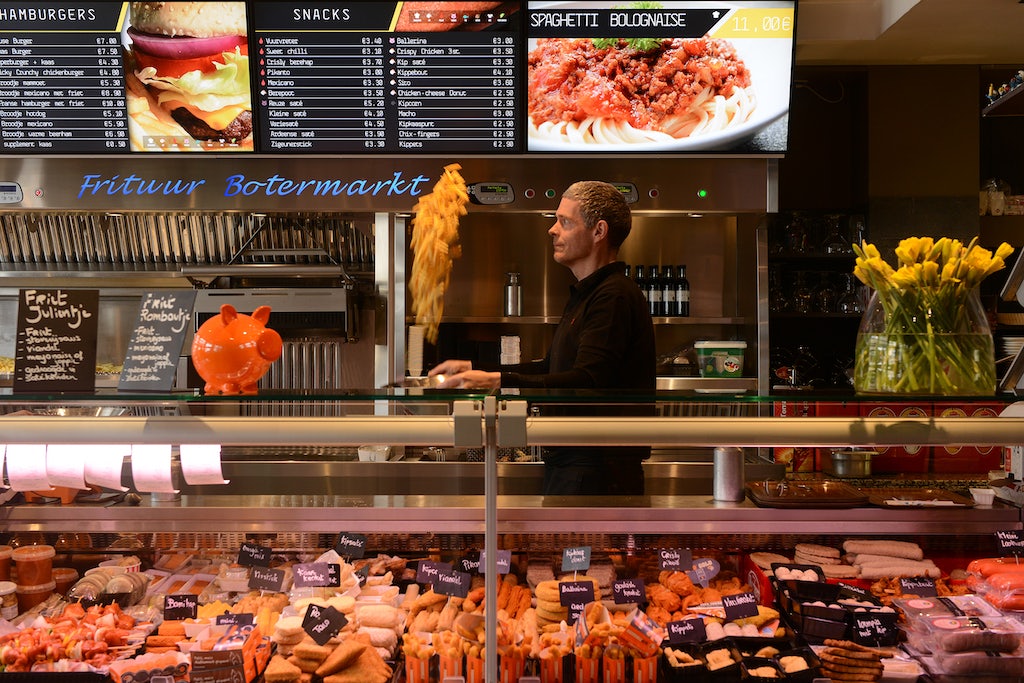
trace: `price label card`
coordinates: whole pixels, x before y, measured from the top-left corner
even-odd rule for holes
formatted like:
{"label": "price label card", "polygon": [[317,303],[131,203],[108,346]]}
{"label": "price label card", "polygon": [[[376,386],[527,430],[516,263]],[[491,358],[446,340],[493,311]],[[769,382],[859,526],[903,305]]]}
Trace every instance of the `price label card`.
{"label": "price label card", "polygon": [[698,618],[669,622],[667,625],[667,639],[670,644],[683,644],[688,643],[703,642],[707,639],[705,625],[703,619]]}
{"label": "price label card", "polygon": [[13,393],[56,391],[90,392],[95,389],[99,290],[25,289],[19,291]]}
{"label": "price label card", "polygon": [[[497,550],[496,567],[498,574],[508,574],[511,569],[511,550]],[[486,552],[481,550],[480,557],[480,573],[486,573]]]}
{"label": "price label card", "polygon": [[338,555],[352,559],[359,559],[364,558],[367,540],[367,536],[363,535],[345,532],[340,532],[334,550]]}
{"label": "price label card", "polygon": [[720,571],[720,563],[716,560],[712,558],[702,558],[693,561],[692,569],[686,572],[689,577],[694,583],[698,583],[707,588],[711,579],[718,575]]}
{"label": "price label card", "polygon": [[920,597],[937,597],[936,586],[934,580],[924,577],[901,577],[899,581],[902,593],[916,595]]}
{"label": "price label card", "polygon": [[422,560],[417,563],[416,582],[423,584],[433,584],[439,572],[444,571],[450,572],[453,569],[450,563]]}
{"label": "price label card", "polygon": [[307,634],[311,636],[318,645],[323,646],[343,629],[347,623],[347,619],[343,613],[330,606],[322,606],[309,604],[301,626]]}
{"label": "price label card", "polygon": [[995,533],[998,549],[1001,556],[1019,556],[1024,555],[1024,530],[1002,530]]}
{"label": "price label card", "polygon": [[470,573],[481,573],[481,552],[471,551],[464,557],[459,562],[462,571]]}
{"label": "price label card", "polygon": [[248,584],[250,589],[277,592],[282,590],[286,574],[285,570],[273,569],[265,567],[253,566]]}
{"label": "price label card", "polygon": [[319,562],[317,563],[305,563],[293,565],[293,582],[296,587],[322,587],[331,585],[330,569],[331,565],[328,563]]}
{"label": "price label card", "polygon": [[438,572],[432,584],[433,589],[437,593],[454,597],[465,598],[468,594],[471,583],[471,575],[467,573],[454,570],[444,570]]}
{"label": "price label card", "polygon": [[341,565],[334,563],[328,563],[328,579],[329,583],[325,585],[331,587],[339,587],[341,584]]}
{"label": "price label card", "polygon": [[191,594],[178,594],[174,595],[167,595],[165,598],[163,614],[165,620],[175,621],[187,619],[195,619],[197,615],[198,605],[198,596]]}
{"label": "price label card", "polygon": [[227,613],[215,616],[215,624],[220,625],[228,625],[251,626],[255,623],[255,616],[250,613]]}
{"label": "price label card", "polygon": [[868,600],[872,602],[877,602],[868,589],[840,582],[838,584],[837,598],[850,598],[858,600]]}
{"label": "price label card", "polygon": [[188,332],[196,295],[196,290],[147,291],[143,296],[135,327],[130,338],[118,384],[118,390],[169,391],[173,388],[179,359],[184,340]]}
{"label": "price label card", "polygon": [[589,581],[565,581],[558,584],[559,592],[559,599],[562,606],[570,607],[574,603],[579,603],[586,604],[594,601],[594,584]]}
{"label": "price label card", "polygon": [[270,565],[271,549],[260,545],[249,543],[243,543],[238,553],[236,562],[240,565],[254,567],[266,567]]}
{"label": "price label card", "polygon": [[[370,570],[370,565],[363,565],[363,566],[355,570],[354,574],[357,580],[359,586],[365,585],[368,579]],[[339,584],[340,586],[340,579]]]}
{"label": "price label card", "polygon": [[759,614],[757,597],[751,592],[732,595],[722,596],[722,603],[727,621],[732,621],[743,618],[756,616]]}
{"label": "price label card", "polygon": [[693,565],[692,552],[690,549],[662,549],[658,551],[658,558],[659,568],[663,570],[676,571],[688,571]]}
{"label": "price label card", "polygon": [[571,571],[585,571],[590,568],[591,550],[590,546],[584,546],[580,547],[566,548],[563,550],[561,570],[566,572]]}
{"label": "price label card", "polygon": [[895,615],[891,613],[886,615],[873,614],[869,612],[852,612],[851,617],[851,635],[853,640],[859,644],[874,646],[886,643],[894,643],[897,636],[897,631]]}
{"label": "price label card", "polygon": [[613,600],[616,604],[637,603],[643,603],[646,599],[644,580],[637,578],[631,578],[613,581],[612,586],[613,596]]}

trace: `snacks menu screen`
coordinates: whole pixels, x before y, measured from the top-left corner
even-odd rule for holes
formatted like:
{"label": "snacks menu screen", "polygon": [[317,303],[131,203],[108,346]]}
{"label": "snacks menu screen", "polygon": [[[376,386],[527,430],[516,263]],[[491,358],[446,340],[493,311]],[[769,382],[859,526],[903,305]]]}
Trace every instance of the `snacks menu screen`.
{"label": "snacks menu screen", "polygon": [[344,4],[255,2],[254,7],[261,152],[364,153],[487,153],[520,151],[518,91],[522,60],[519,17],[515,3],[455,2],[355,2]]}

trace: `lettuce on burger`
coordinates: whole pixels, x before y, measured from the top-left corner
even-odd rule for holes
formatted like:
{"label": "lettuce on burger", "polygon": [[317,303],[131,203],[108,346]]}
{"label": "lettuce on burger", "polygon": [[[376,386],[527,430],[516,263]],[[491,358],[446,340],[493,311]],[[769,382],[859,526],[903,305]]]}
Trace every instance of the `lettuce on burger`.
{"label": "lettuce on burger", "polygon": [[127,31],[132,43],[129,49],[133,67],[130,72],[145,88],[152,104],[168,114],[188,135],[197,140],[225,140],[238,142],[251,137],[252,121],[245,1],[200,1],[196,2],[131,2],[131,25]]}

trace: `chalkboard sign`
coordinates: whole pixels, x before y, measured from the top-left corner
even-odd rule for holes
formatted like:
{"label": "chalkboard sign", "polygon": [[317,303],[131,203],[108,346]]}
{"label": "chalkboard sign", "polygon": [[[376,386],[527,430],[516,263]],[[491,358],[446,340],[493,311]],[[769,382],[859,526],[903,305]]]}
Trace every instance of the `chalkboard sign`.
{"label": "chalkboard sign", "polygon": [[450,563],[421,560],[417,562],[416,582],[424,584],[432,584],[440,571],[452,571],[452,566]]}
{"label": "chalkboard sign", "polygon": [[248,585],[251,590],[256,590],[278,592],[282,591],[286,574],[285,570],[254,566],[249,581]]}
{"label": "chalkboard sign", "polygon": [[923,577],[900,577],[899,582],[901,590],[904,594],[912,594],[921,597],[934,597],[937,595],[935,581],[929,578]]}
{"label": "chalkboard sign", "polygon": [[292,566],[293,574],[293,582],[296,587],[322,587],[331,585],[330,566],[328,563],[318,562],[312,563],[297,563]]}
{"label": "chalkboard sign", "polygon": [[896,622],[896,613],[862,612],[851,613],[851,637],[854,641],[863,645],[874,646],[887,646],[895,643],[898,633]]}
{"label": "chalkboard sign", "polygon": [[752,593],[749,592],[732,595],[722,595],[722,603],[727,621],[733,621],[744,618],[751,617],[755,617],[759,614],[757,597]]}
{"label": "chalkboard sign", "polygon": [[255,615],[251,613],[224,613],[216,616],[214,622],[217,625],[228,625],[251,626],[255,623]]}
{"label": "chalkboard sign", "polygon": [[330,606],[321,606],[314,604],[310,604],[307,609],[302,624],[303,629],[318,645],[323,646],[347,625],[347,619],[343,613]]}
{"label": "chalkboard sign", "polygon": [[594,601],[594,584],[590,581],[566,581],[558,583],[559,593],[559,601],[562,606],[570,606],[574,603],[581,603],[586,604]]}
{"label": "chalkboard sign", "polygon": [[697,618],[669,622],[667,625],[667,639],[670,644],[677,644],[701,642],[705,641],[707,637],[705,625],[703,619]]}
{"label": "chalkboard sign", "polygon": [[677,570],[686,571],[692,567],[692,551],[688,549],[671,548],[673,549],[662,549],[658,551],[658,560],[660,569],[673,571]]}
{"label": "chalkboard sign", "polygon": [[438,572],[432,584],[434,592],[440,594],[454,597],[465,598],[468,594],[471,583],[471,575],[466,573],[455,570],[444,570]]}
{"label": "chalkboard sign", "polygon": [[591,554],[591,548],[587,546],[573,547],[563,549],[561,570],[566,572],[571,571],[584,571],[590,568]]}
{"label": "chalkboard sign", "polygon": [[95,290],[48,289],[21,289],[19,293],[18,320],[13,387],[14,393],[59,391],[64,392],[92,392],[95,388],[99,292]]}
{"label": "chalkboard sign", "polygon": [[643,579],[637,578],[615,580],[612,585],[613,599],[616,604],[641,603],[646,601],[645,587]]}
{"label": "chalkboard sign", "polygon": [[265,567],[270,565],[271,552],[270,548],[251,543],[242,543],[236,558],[236,563],[244,566]]}
{"label": "chalkboard sign", "polygon": [[996,540],[998,545],[999,552],[1001,556],[1019,556],[1024,555],[1024,531],[1020,530],[1000,530],[995,533]]}
{"label": "chalkboard sign", "polygon": [[721,566],[719,562],[713,558],[701,558],[693,561],[691,570],[685,572],[694,583],[698,583],[707,588],[711,580],[720,572]]}
{"label": "chalkboard sign", "polygon": [[351,559],[360,559],[364,557],[366,548],[367,538],[365,535],[345,532],[340,532],[334,550],[339,555]]}
{"label": "chalkboard sign", "polygon": [[194,290],[148,291],[142,298],[136,324],[131,335],[118,385],[119,390],[154,391],[169,391],[173,388],[178,363],[183,343],[188,331],[196,295]]}
{"label": "chalkboard sign", "polygon": [[164,620],[173,621],[177,621],[187,619],[195,619],[197,615],[198,605],[198,596],[191,594],[179,594],[177,595],[167,595],[165,598],[163,614]]}
{"label": "chalkboard sign", "polygon": [[[496,570],[498,574],[508,574],[511,570],[511,551],[498,549],[496,553]],[[486,566],[487,560],[486,555],[486,551],[481,551],[480,556],[480,563],[479,570],[481,574],[486,573]]]}

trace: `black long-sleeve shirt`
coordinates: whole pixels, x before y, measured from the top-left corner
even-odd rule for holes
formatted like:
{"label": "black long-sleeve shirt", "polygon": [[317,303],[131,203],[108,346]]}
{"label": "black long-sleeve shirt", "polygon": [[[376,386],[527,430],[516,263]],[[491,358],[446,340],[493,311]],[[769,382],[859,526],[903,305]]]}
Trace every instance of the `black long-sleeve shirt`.
{"label": "black long-sleeve shirt", "polygon": [[623,262],[614,262],[603,267],[570,287],[570,296],[555,332],[549,352],[543,359],[512,366],[501,373],[501,386],[526,388],[621,389],[654,390],[656,385],[656,358],[654,333],[646,299],[634,282],[625,276]]}
{"label": "black long-sleeve shirt", "polygon": [[[656,357],[654,331],[646,299],[634,282],[625,276],[624,262],[614,262],[599,269],[570,288],[570,295],[546,358],[521,364],[502,372],[500,386],[525,388],[598,389],[653,391],[656,387]],[[562,447],[545,449],[544,460],[549,467],[591,468],[603,481],[615,481],[619,473],[637,472],[638,463],[650,455],[650,447]],[[654,409],[649,405],[602,406],[584,404],[576,406],[546,406],[545,414],[602,415],[650,414]],[[577,493],[604,493],[582,489]],[[608,401],[613,404],[616,400],[613,392]]]}

